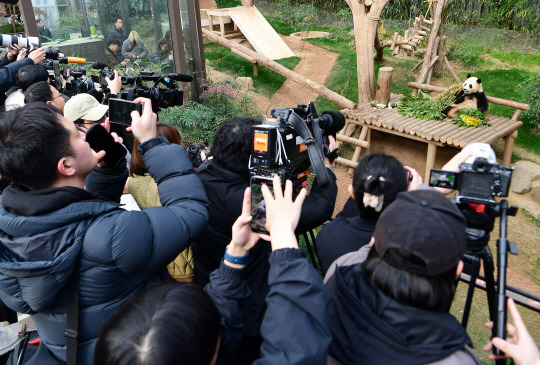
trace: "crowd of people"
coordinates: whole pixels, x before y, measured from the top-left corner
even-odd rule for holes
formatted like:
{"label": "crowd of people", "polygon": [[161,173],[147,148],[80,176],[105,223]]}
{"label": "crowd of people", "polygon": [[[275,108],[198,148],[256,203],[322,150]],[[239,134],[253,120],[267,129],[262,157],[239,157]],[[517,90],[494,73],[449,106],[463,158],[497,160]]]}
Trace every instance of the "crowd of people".
{"label": "crowd of people", "polygon": [[[296,192],[291,181],[274,176],[271,186],[262,185],[268,235],[251,231],[250,153],[252,127],[262,122],[255,118],[236,117],[219,125],[211,146],[211,156],[195,170],[184,149],[177,129],[158,121],[149,99],[139,98],[134,101],[144,105],[142,113],[133,111],[130,131],[135,139],[133,149],[114,167],[105,162],[106,151],[93,151],[86,141],[86,130],[100,123],[118,144],[125,144],[109,123],[107,100],[121,92],[120,77],[107,80],[109,92],[77,95],[66,101],[61,92],[49,84],[39,63],[45,58],[42,48],[31,53],[30,58],[17,60],[20,49],[13,47],[0,62],[0,95],[12,87],[17,94],[0,117],[0,320],[14,323],[18,313],[29,313],[36,326],[40,345],[27,347],[24,363],[33,364],[315,364],[480,364],[469,335],[449,311],[464,262],[466,220],[459,209],[442,192],[423,184],[419,174],[390,155],[367,154],[356,168],[349,191],[351,196],[340,213],[331,221],[337,195],[337,185],[330,156],[324,159],[330,183],[321,185],[316,177],[308,193],[305,187]],[[540,355],[512,301],[507,304],[515,324],[507,329],[513,339],[493,339],[486,349],[496,346],[519,364],[540,364]],[[324,224],[316,241],[323,269],[323,277],[310,263],[298,244],[297,235]],[[21,343],[9,325],[0,326],[0,354],[9,361],[17,361],[12,349]],[[129,61],[145,48],[134,31],[122,41]],[[119,59],[119,36],[126,36],[119,18],[109,40],[110,53]],[[472,155],[461,151],[443,168],[452,170]],[[134,198],[137,208],[129,210],[119,203],[126,192]],[[155,57],[166,55],[167,43],[162,43]],[[329,136],[329,153],[334,149],[335,140]]]}

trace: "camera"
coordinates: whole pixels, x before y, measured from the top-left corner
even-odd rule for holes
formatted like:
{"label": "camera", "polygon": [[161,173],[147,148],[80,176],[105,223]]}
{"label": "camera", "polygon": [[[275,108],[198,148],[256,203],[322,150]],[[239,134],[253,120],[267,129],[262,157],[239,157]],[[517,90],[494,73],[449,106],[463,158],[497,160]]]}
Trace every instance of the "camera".
{"label": "camera", "polygon": [[282,182],[288,179],[292,181],[297,191],[306,180],[312,165],[322,187],[327,184],[329,180],[324,164],[324,155],[328,148],[328,135],[334,135],[344,127],[345,117],[339,111],[326,111],[318,116],[313,102],[309,102],[307,106],[302,104],[295,108],[283,108],[273,109],[270,116],[261,124],[252,126],[252,152],[250,160],[250,172],[252,176],[265,177],[280,176]]}
{"label": "camera", "polygon": [[[199,143],[190,145],[187,150],[187,154],[192,164],[195,168],[198,168],[206,159],[210,154],[210,152],[207,147],[208,147],[208,139],[205,139],[203,143],[205,144],[201,144]],[[204,160],[201,156],[201,152],[205,154],[206,158]]]}
{"label": "camera", "polygon": [[1,47],[7,47],[10,45],[19,45],[24,48],[29,49],[31,45],[38,49],[40,42],[39,37],[23,37],[15,35],[5,34],[1,34]]}
{"label": "camera", "polygon": [[86,76],[86,68],[78,67],[70,70],[70,74],[66,81],[65,90],[64,94],[70,97],[82,93],[86,93],[90,90],[96,88],[96,84],[92,80]]}
{"label": "camera", "polygon": [[485,158],[481,157],[477,157],[473,163],[466,163],[460,164],[460,173],[432,169],[430,177],[430,181],[429,185],[444,188],[456,189],[460,192],[456,198],[456,203],[468,203],[485,204],[490,205],[495,203],[494,197],[506,197],[508,194],[513,168],[509,168],[495,163],[491,163]]}

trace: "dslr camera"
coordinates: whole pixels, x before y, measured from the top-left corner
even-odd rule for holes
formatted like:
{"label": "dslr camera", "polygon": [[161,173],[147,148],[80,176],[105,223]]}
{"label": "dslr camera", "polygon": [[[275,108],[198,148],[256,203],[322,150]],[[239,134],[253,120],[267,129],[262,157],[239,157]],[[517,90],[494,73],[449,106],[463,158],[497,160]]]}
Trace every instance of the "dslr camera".
{"label": "dslr camera", "polygon": [[431,172],[429,186],[456,189],[460,192],[456,198],[456,203],[472,203],[490,205],[495,203],[494,197],[506,197],[508,194],[513,168],[509,168],[499,164],[491,163],[485,158],[481,157],[477,157],[473,163],[461,163],[459,173],[441,170],[432,169]]}

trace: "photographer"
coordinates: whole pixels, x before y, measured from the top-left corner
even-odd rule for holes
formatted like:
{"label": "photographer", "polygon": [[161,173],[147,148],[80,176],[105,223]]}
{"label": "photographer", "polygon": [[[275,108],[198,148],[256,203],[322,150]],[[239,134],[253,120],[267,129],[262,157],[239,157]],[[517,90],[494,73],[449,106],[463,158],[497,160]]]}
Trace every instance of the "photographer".
{"label": "photographer", "polygon": [[64,112],[65,103],[63,95],[59,92],[56,88],[45,81],[40,82],[36,83],[29,87],[25,94],[24,104],[28,104],[34,102],[43,102],[51,105],[55,107],[62,113]]}
{"label": "photographer", "polygon": [[7,111],[23,106],[25,103],[25,96],[24,94],[29,87],[36,83],[43,82],[47,82],[49,79],[49,75],[46,69],[40,65],[29,65],[21,67],[17,73],[15,78],[16,88],[17,89],[8,94],[5,104],[5,107]]}
{"label": "photographer", "polygon": [[[141,143],[140,149],[150,174],[158,183],[158,189],[163,206],[141,212],[126,211],[115,204],[95,196],[92,184],[87,184],[86,177],[105,156],[105,151],[93,152],[85,140],[85,134],[77,130],[74,124],[57,113],[54,108],[42,103],[31,103],[4,115],[0,121],[0,173],[14,181],[3,193],[0,208],[0,247],[2,254],[0,261],[0,291],[7,306],[20,312],[31,314],[40,335],[41,343],[33,361],[40,364],[63,364],[66,360],[66,298],[76,295],[66,287],[74,270],[80,275],[77,284],[79,296],[78,365],[92,364],[95,344],[101,327],[124,300],[156,282],[167,280],[166,265],[183,250],[207,222],[206,197],[202,184],[195,175],[185,151],[179,145],[172,145],[163,138],[155,138],[157,117],[152,111],[151,100],[140,98],[134,102],[145,104],[143,113],[132,112],[132,132]],[[118,183],[122,188],[126,178]],[[22,139],[33,143],[19,143]],[[125,164],[120,164],[127,173]]]}
{"label": "photographer", "polygon": [[4,105],[6,98],[5,92],[9,90],[15,83],[15,77],[20,68],[26,65],[36,64],[37,65],[45,60],[45,52],[43,48],[38,49],[30,52],[28,58],[24,58],[25,53],[26,55],[26,50],[20,51],[19,55],[16,62],[10,63],[0,68],[0,105]]}
{"label": "photographer", "polygon": [[[210,202],[209,211],[210,217],[209,224],[194,242],[195,282],[201,285],[208,283],[210,273],[218,268],[226,248],[231,239],[230,232],[234,222],[241,213],[244,190],[250,186],[249,162],[251,151],[252,126],[260,123],[257,119],[236,117],[221,124],[216,133],[211,148],[213,159],[202,164],[197,170],[197,174],[205,187]],[[252,249],[245,270],[247,282],[252,294],[243,307],[244,325],[243,332],[245,337],[232,362],[241,363],[249,363],[258,356],[258,350],[261,342],[260,327],[265,309],[264,299],[268,291],[268,278],[270,247],[260,243]],[[332,215],[337,193],[336,177],[331,170],[327,168],[331,182],[322,188],[316,178],[310,193],[305,200],[296,232],[300,233],[316,227],[328,220]],[[328,159],[325,163],[330,166]]]}
{"label": "photographer", "polygon": [[341,257],[332,265],[325,278],[325,283],[332,296],[329,308],[329,316],[333,341],[329,348],[330,364],[388,364],[393,363],[408,364],[429,363],[441,361],[445,364],[481,364],[472,348],[471,340],[459,322],[448,312],[454,296],[458,278],[463,268],[462,257],[466,248],[465,219],[457,206],[433,188],[422,188],[412,191],[400,193],[394,201],[380,216],[377,222],[371,246],[365,246],[360,250]]}
{"label": "photographer", "polygon": [[[194,284],[160,284],[138,294],[124,303],[104,326],[97,343],[94,363],[101,365],[117,365],[129,363],[171,365],[184,364],[197,365],[220,364],[237,341],[242,322],[240,304],[251,294],[243,275],[245,264],[237,262],[238,256],[245,256],[258,241],[258,235],[250,231],[250,193],[249,188],[244,192],[241,216],[233,224],[231,241],[224,259],[217,270],[212,273],[210,282],[205,289],[208,295]],[[254,360],[254,364],[325,364],[327,348],[330,340],[326,310],[329,298],[319,274],[308,262],[302,249],[298,247],[294,231],[299,218],[305,190],[293,201],[292,196],[292,185],[289,180],[283,193],[280,182],[277,178],[274,182],[275,199],[267,188],[263,193],[268,204],[267,216],[271,242],[268,305],[261,331],[264,339],[260,352]],[[257,244],[268,245],[266,241]]]}

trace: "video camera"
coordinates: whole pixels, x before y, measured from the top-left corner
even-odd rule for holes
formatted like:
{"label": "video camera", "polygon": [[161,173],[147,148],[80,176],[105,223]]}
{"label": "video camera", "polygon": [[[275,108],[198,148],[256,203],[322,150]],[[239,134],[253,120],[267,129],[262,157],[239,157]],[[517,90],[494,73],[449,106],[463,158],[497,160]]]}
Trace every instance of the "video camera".
{"label": "video camera", "polygon": [[[138,97],[143,97],[151,99],[154,112],[159,112],[161,108],[166,108],[174,106],[181,106],[183,103],[183,91],[178,86],[175,81],[193,82],[193,78],[188,75],[175,73],[171,73],[163,76],[150,71],[141,71],[139,75],[119,74],[123,85],[130,85],[127,89],[119,94],[117,98],[128,100],[133,100]],[[114,79],[114,73],[107,65],[102,62],[95,62],[92,67],[100,70],[99,75],[93,77],[94,81],[105,87],[107,84],[105,78]],[[145,86],[143,82],[152,82],[151,86]],[[161,83],[166,88],[160,88]]]}
{"label": "video camera", "polygon": [[312,165],[322,187],[330,181],[324,165],[324,155],[328,155],[328,135],[334,135],[342,129],[345,123],[345,118],[339,111],[324,111],[321,116],[318,116],[313,102],[309,102],[307,106],[302,104],[295,108],[280,108],[271,110],[271,116],[266,118],[263,124],[252,126],[252,152],[250,160],[250,170],[251,176],[260,177],[271,177],[278,174],[283,182],[288,179],[292,181],[295,189],[299,190],[309,174],[309,170]]}

